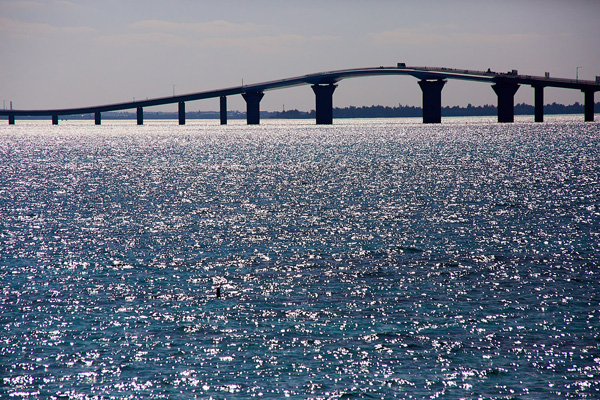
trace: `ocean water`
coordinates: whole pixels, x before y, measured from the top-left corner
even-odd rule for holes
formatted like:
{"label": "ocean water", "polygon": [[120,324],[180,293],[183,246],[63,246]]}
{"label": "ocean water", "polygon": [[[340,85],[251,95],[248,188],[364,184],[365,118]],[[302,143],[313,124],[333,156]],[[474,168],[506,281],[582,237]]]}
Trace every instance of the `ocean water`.
{"label": "ocean water", "polygon": [[23,121],[0,127],[0,397],[20,399],[229,399],[248,398],[343,399],[434,399],[599,399],[600,391],[600,124],[581,122],[578,117],[556,117],[538,125],[519,118],[515,124],[498,124],[488,118],[445,119],[442,125],[423,125],[416,119],[366,120],[336,120],[332,126],[316,126],[313,121],[264,121],[257,127],[235,121],[224,127],[212,121],[191,121],[180,127],[173,121],[149,121],[142,127],[131,121],[75,122]]}

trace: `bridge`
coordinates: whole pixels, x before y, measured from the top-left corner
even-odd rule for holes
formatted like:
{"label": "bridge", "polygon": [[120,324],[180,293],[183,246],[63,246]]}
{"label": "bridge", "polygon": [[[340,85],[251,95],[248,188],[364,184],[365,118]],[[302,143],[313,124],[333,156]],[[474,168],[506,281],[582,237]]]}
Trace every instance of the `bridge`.
{"label": "bridge", "polygon": [[58,124],[59,116],[94,114],[95,124],[101,125],[101,114],[105,112],[136,109],[138,126],[143,124],[143,108],[178,103],[179,125],[185,124],[185,102],[213,98],[220,98],[220,124],[227,124],[227,96],[242,95],[246,102],[247,124],[260,124],[260,102],[266,91],[310,84],[315,96],[316,124],[331,124],[333,120],[333,94],[339,81],[350,78],[387,75],[407,75],[416,78],[422,91],[423,123],[441,123],[441,95],[444,85],[451,79],[481,82],[490,84],[497,96],[498,122],[514,122],[514,96],[521,85],[532,86],[534,91],[535,122],[543,122],[544,87],[552,87],[579,90],[584,93],[584,121],[594,121],[594,96],[596,91],[600,91],[600,77],[596,77],[596,81],[566,79],[550,77],[547,72],[544,77],[538,76],[520,75],[515,70],[507,72],[479,71],[432,67],[408,67],[403,63],[398,63],[397,66],[348,69],[323,72],[254,84],[231,87],[222,89],[135,101],[95,106],[75,108],[35,110],[0,110],[0,115],[8,116],[8,123],[13,125],[17,116],[50,116],[54,125]]}

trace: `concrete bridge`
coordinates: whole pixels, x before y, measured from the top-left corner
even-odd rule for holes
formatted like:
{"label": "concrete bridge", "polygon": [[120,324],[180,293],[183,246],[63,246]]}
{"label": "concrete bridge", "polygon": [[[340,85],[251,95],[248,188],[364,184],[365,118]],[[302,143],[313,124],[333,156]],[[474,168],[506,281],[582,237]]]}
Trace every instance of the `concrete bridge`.
{"label": "concrete bridge", "polygon": [[315,96],[316,124],[331,124],[333,120],[333,94],[339,81],[349,78],[386,75],[408,75],[416,78],[422,91],[423,123],[441,123],[441,93],[446,82],[450,79],[473,81],[490,84],[497,96],[498,122],[514,122],[514,96],[521,85],[533,86],[534,92],[535,122],[543,122],[544,87],[553,87],[579,90],[584,93],[584,121],[594,121],[594,96],[596,91],[600,91],[600,76],[593,81],[552,78],[547,72],[544,77],[523,75],[519,75],[517,71],[502,73],[489,71],[479,71],[432,67],[407,67],[403,62],[393,67],[361,68],[323,72],[261,83],[167,97],[79,108],[35,110],[0,110],[0,114],[8,117],[9,124],[14,124],[17,116],[51,116],[53,124],[58,124],[58,116],[94,114],[96,125],[101,125],[101,113],[120,110],[137,109],[137,125],[143,124],[143,109],[147,107],[178,103],[179,124],[185,124],[185,102],[213,98],[220,98],[220,124],[227,124],[227,96],[242,95],[247,105],[247,124],[260,124],[260,102],[266,91],[310,84]]}

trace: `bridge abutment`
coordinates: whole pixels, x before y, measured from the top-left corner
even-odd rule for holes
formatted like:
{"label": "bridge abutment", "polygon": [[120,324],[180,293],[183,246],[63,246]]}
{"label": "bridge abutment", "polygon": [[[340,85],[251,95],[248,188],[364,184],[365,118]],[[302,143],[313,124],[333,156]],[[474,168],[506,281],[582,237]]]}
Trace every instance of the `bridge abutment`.
{"label": "bridge abutment", "polygon": [[99,112],[95,112],[94,116],[95,120],[95,125],[101,125],[101,113]]}
{"label": "bridge abutment", "polygon": [[143,108],[141,107],[137,107],[137,125],[143,125]]}
{"label": "bridge abutment", "polygon": [[592,90],[583,90],[584,94],[584,121],[589,122],[593,122],[594,120],[594,98],[595,92]]}
{"label": "bridge abutment", "polygon": [[331,84],[323,85],[316,84],[311,86],[311,87],[315,94],[316,104],[315,110],[316,118],[316,124],[333,124],[333,93],[338,85]]}
{"label": "bridge abutment", "polygon": [[534,86],[534,104],[535,122],[543,122],[544,112],[544,86],[536,85],[538,86]]}
{"label": "bridge abutment", "polygon": [[58,115],[52,115],[52,125],[58,125]]}
{"label": "bridge abutment", "polygon": [[504,123],[505,122],[514,122],[514,96],[520,86],[515,83],[511,83],[499,82],[491,86],[497,95],[498,99],[498,122]]}
{"label": "bridge abutment", "polygon": [[15,123],[15,118],[14,114],[9,114],[8,119],[8,124],[10,125],[14,125]]}
{"label": "bridge abutment", "polygon": [[178,103],[178,113],[179,125],[185,125],[186,120],[185,111],[185,103],[182,101]]}
{"label": "bridge abutment", "polygon": [[441,91],[446,82],[445,80],[423,80],[418,81],[422,91],[423,115],[423,123],[441,123]]}
{"label": "bridge abutment", "polygon": [[258,125],[260,122],[260,102],[264,95],[264,92],[247,92],[242,94],[243,97],[246,102],[247,110],[247,125]]}
{"label": "bridge abutment", "polygon": [[222,125],[226,125],[227,123],[227,97],[225,96],[220,96],[220,124]]}

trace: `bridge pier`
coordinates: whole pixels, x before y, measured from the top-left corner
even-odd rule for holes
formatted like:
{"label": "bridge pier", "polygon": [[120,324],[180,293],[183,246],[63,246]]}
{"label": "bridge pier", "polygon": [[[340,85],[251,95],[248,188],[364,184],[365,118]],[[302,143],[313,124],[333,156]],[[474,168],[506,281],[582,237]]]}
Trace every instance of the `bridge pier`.
{"label": "bridge pier", "polygon": [[185,125],[185,103],[182,101],[178,103],[178,113],[179,125]]}
{"label": "bridge pier", "polygon": [[137,107],[137,125],[143,125],[143,108],[141,107]]}
{"label": "bridge pier", "polygon": [[52,115],[52,125],[58,125],[58,115]]}
{"label": "bridge pier", "polygon": [[513,83],[499,82],[491,86],[497,95],[498,99],[498,122],[502,123],[509,122],[514,122],[514,96],[519,88],[519,84]]}
{"label": "bridge pier", "polygon": [[14,125],[15,123],[15,115],[13,114],[9,114],[8,119],[8,124],[10,125]]}
{"label": "bridge pier", "polygon": [[534,88],[534,102],[535,118],[535,122],[543,122],[544,110],[544,92],[544,86],[538,85],[537,84]]}
{"label": "bridge pier", "polygon": [[247,92],[242,94],[247,106],[247,125],[258,125],[260,122],[260,102],[264,95],[264,92]]}
{"label": "bridge pier", "polygon": [[587,122],[593,122],[594,120],[594,99],[595,91],[593,90],[583,90],[584,94],[584,121]]}
{"label": "bridge pier", "polygon": [[422,91],[423,115],[423,123],[441,123],[441,91],[446,82],[445,80],[438,80],[430,81],[423,79],[418,82],[419,85]]}
{"label": "bridge pier", "polygon": [[311,86],[315,94],[316,102],[315,115],[316,113],[316,124],[333,124],[333,93],[338,85],[331,84],[323,85],[316,84]]}
{"label": "bridge pier", "polygon": [[95,120],[95,125],[101,125],[101,112],[95,112],[94,116]]}
{"label": "bridge pier", "polygon": [[227,123],[227,97],[225,96],[220,96],[220,124],[222,125],[226,125]]}

